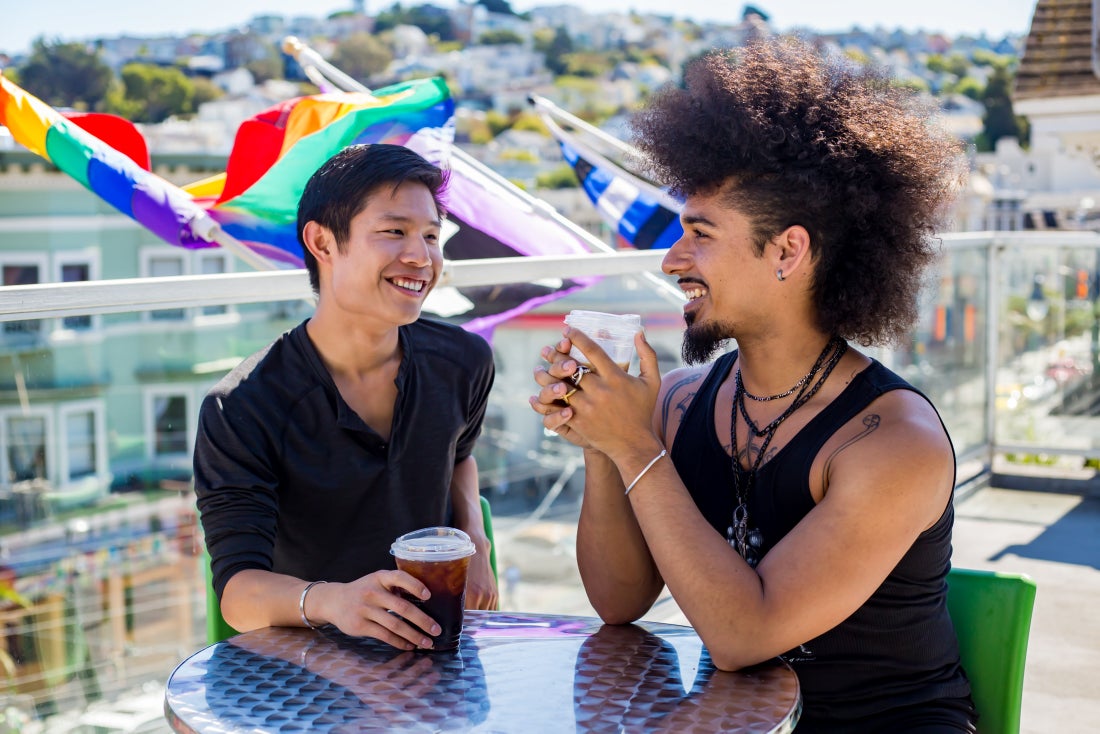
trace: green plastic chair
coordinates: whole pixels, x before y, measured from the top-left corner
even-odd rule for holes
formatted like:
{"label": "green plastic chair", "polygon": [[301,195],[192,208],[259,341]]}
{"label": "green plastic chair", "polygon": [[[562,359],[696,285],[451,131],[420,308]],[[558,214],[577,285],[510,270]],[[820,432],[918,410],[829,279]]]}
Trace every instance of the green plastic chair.
{"label": "green plastic chair", "polygon": [[[202,560],[206,585],[206,627],[208,644],[213,644],[238,634],[223,618],[217,596],[213,589],[209,555],[204,546]],[[497,567],[496,545],[492,526],[491,507],[489,501],[482,495],[480,499],[482,509],[484,529],[491,544],[490,563],[495,578],[499,579]]]}
{"label": "green plastic chair", "polygon": [[480,499],[483,517],[483,524],[485,533],[490,543],[490,565],[495,579],[499,580],[497,561],[496,545],[493,532],[491,511],[491,507],[487,498],[482,495]]}
{"label": "green plastic chair", "polygon": [[239,633],[236,629],[232,628],[223,618],[220,608],[220,603],[214,590],[210,562],[210,556],[204,545],[202,560],[204,568],[206,588],[206,627],[208,644],[214,644]]}
{"label": "green plastic chair", "polygon": [[952,569],[947,576],[947,603],[959,643],[961,662],[970,680],[973,700],[979,716],[978,731],[984,734],[1018,734],[1020,722],[1024,669],[1036,588],[1035,581],[1024,575],[965,569]]}

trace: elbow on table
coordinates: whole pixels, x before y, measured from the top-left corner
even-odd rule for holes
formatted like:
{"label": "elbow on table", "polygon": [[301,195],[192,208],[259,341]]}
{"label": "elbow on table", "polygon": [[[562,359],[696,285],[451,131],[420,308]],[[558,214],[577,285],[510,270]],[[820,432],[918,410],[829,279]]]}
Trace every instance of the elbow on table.
{"label": "elbow on table", "polygon": [[652,601],[638,601],[610,598],[600,598],[590,595],[589,601],[602,621],[607,624],[620,625],[630,624],[641,618],[652,606]]}
{"label": "elbow on table", "polygon": [[737,644],[727,640],[723,640],[712,642],[698,630],[696,630],[705,645],[716,668],[723,671],[732,672],[763,663],[776,657],[779,653],[769,649],[763,649],[759,644]]}
{"label": "elbow on table", "polygon": [[626,625],[631,624],[639,619],[643,615],[639,614],[632,614],[620,609],[604,609],[596,608],[597,613],[600,618],[605,624],[614,625]]}

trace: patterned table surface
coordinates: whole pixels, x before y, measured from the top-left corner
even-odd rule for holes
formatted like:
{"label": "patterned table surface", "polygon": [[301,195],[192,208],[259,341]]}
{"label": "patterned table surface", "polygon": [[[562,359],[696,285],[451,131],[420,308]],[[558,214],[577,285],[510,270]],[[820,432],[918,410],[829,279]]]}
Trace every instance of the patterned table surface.
{"label": "patterned table surface", "polygon": [[798,682],[792,670],[780,660],[735,673],[717,671],[694,631],[689,627],[644,622],[625,626],[603,625],[595,618],[496,612],[467,612],[459,651],[450,653],[403,652],[373,640],[347,637],[334,629],[267,628],[239,635],[199,651],[179,665],[168,681],[164,713],[175,731],[192,734],[277,731],[312,732],[429,732],[452,731],[497,732],[718,732],[790,732],[802,709]]}

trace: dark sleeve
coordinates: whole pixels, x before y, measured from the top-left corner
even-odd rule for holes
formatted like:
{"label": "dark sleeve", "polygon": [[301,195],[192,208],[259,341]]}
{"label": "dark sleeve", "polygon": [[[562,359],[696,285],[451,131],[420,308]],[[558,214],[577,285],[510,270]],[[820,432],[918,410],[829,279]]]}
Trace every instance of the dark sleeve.
{"label": "dark sleeve", "polygon": [[472,378],[469,382],[470,393],[465,427],[456,444],[455,459],[456,464],[466,459],[472,454],[475,443],[480,434],[490,393],[495,377],[495,367],[491,348],[480,336],[473,336],[474,346],[470,351],[472,364],[477,366],[471,373]]}
{"label": "dark sleeve", "polygon": [[271,441],[256,413],[228,395],[211,394],[205,398],[200,410],[194,456],[194,477],[198,508],[208,550],[210,554],[214,589],[220,601],[226,582],[237,572],[247,569],[271,570],[278,515],[278,476],[271,459],[275,454]]}

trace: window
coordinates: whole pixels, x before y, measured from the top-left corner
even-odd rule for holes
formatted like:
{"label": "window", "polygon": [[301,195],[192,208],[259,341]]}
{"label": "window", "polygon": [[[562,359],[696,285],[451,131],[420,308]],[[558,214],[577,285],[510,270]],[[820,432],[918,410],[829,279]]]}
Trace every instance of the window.
{"label": "window", "polygon": [[67,451],[68,466],[66,479],[70,481],[95,475],[98,469],[97,452],[96,413],[90,409],[71,412],[64,419],[64,438]]}
{"label": "window", "polygon": [[[13,257],[0,264],[0,274],[3,286],[32,285],[42,283],[45,267],[45,260],[40,256],[31,256],[25,259],[20,257]],[[41,320],[8,321],[3,323],[3,333],[7,335],[38,335],[41,331]]]}
{"label": "window", "polygon": [[[191,251],[181,248],[165,246],[148,246],[141,249],[140,255],[142,276],[151,278],[199,275],[213,275],[232,272],[232,257],[221,248],[213,248]],[[198,319],[208,316],[221,317],[235,310],[229,306],[216,305],[199,308],[183,308],[163,309],[147,312],[146,318],[155,321],[182,321],[193,318]]]}
{"label": "window", "polygon": [[188,426],[189,402],[186,394],[176,393],[152,393],[150,397],[150,417],[149,424],[152,455],[158,457],[183,455],[189,453],[189,443],[190,431]]}
{"label": "window", "polygon": [[9,483],[47,478],[47,429],[45,416],[32,416],[12,415],[7,417],[7,455]]}
{"label": "window", "polygon": [[[228,264],[226,256],[218,251],[214,253],[198,253],[199,265],[198,270],[200,274],[207,275],[226,273],[228,270]],[[227,314],[228,310],[227,306],[222,305],[220,306],[204,306],[201,312],[204,316]]]}
{"label": "window", "polygon": [[[65,263],[60,266],[61,282],[67,283],[74,282],[85,282],[91,280],[91,263]],[[91,315],[68,316],[62,319],[63,328],[80,331],[92,329],[92,319]]]}
{"label": "window", "polygon": [[[184,275],[184,257],[180,254],[171,253],[151,255],[146,261],[146,273],[148,277],[167,277]],[[166,309],[150,312],[149,317],[154,320],[183,320],[185,316],[185,309]]]}

